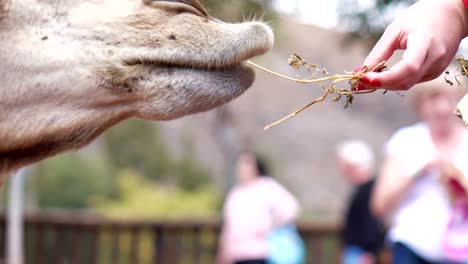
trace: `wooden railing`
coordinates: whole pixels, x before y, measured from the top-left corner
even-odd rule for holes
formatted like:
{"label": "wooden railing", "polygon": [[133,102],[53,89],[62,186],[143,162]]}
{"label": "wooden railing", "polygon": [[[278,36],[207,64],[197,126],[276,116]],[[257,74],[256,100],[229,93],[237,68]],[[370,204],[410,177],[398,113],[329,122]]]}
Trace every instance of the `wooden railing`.
{"label": "wooden railing", "polygon": [[[219,221],[204,220],[170,221],[135,221],[113,220],[97,216],[90,215],[61,213],[28,214],[25,219],[25,257],[26,263],[43,264],[82,264],[91,264],[95,263],[104,264],[136,264],[140,263],[175,264],[214,264],[220,227]],[[329,264],[338,263],[339,251],[337,236],[339,230],[336,225],[330,225],[307,223],[299,224],[300,233],[306,244],[307,250],[307,263],[322,264]],[[5,217],[0,214],[0,258],[4,261],[5,255],[5,227]]]}

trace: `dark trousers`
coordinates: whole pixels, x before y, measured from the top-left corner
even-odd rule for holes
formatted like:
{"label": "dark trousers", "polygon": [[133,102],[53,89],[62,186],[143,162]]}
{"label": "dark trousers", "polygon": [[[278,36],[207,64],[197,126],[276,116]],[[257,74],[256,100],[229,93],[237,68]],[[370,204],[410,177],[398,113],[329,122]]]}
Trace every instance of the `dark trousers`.
{"label": "dark trousers", "polygon": [[410,249],[408,247],[401,243],[395,243],[392,248],[392,264],[439,264],[437,263],[433,263],[425,260]]}
{"label": "dark trousers", "polygon": [[238,261],[233,264],[267,264],[267,261],[263,259],[258,259],[260,260],[250,260]]}
{"label": "dark trousers", "polygon": [[428,261],[424,259],[418,255],[413,251],[403,244],[401,243],[395,243],[392,248],[392,256],[393,254],[392,264],[456,264],[456,262],[434,262]]}

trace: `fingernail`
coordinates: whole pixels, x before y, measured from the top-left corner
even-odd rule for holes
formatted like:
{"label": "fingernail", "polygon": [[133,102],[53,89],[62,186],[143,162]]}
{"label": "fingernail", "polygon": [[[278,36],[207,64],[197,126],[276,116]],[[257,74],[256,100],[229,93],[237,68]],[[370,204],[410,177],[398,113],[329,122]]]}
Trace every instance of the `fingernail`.
{"label": "fingernail", "polygon": [[361,91],[366,90],[366,88],[363,84],[359,83],[361,84],[357,84],[354,88],[353,90],[356,91]]}
{"label": "fingernail", "polygon": [[365,76],[361,78],[360,81],[365,84],[371,84],[371,82],[369,78]]}
{"label": "fingernail", "polygon": [[375,79],[369,84],[374,87],[378,87],[382,86],[381,82],[377,79]]}
{"label": "fingernail", "polygon": [[353,72],[354,73],[360,72],[362,70],[363,66],[360,66],[356,68]]}

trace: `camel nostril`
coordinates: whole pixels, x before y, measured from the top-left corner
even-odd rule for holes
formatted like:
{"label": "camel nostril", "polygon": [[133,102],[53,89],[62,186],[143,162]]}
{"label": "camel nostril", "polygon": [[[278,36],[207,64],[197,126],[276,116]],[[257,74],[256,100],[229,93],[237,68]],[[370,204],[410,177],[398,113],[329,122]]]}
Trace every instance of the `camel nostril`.
{"label": "camel nostril", "polygon": [[172,34],[170,35],[169,35],[168,39],[171,40],[176,41],[174,40],[178,40],[177,39],[176,35]]}
{"label": "camel nostril", "polygon": [[182,11],[184,12],[187,11],[203,17],[209,17],[207,10],[202,5],[199,0],[142,0],[145,5],[150,5],[153,3],[157,4],[158,3],[164,4],[167,7],[171,7],[175,10]]}

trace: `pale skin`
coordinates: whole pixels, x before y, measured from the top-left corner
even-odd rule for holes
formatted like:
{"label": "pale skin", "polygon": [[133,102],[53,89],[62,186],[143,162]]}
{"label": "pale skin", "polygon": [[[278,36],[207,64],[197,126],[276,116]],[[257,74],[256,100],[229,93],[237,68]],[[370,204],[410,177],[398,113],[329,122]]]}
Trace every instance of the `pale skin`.
{"label": "pale skin", "polygon": [[237,24],[224,23],[209,16],[199,0],[0,0],[0,176],[5,176],[19,168],[63,152],[82,148],[112,126],[129,118],[141,118],[147,120],[170,120],[211,109],[224,104],[243,94],[253,84],[254,70],[245,64],[246,60],[269,51],[273,44],[273,34],[270,28],[261,22],[248,22]]}
{"label": "pale skin", "polygon": [[453,115],[453,110],[459,98],[459,92],[455,89],[444,89],[436,96],[423,96],[417,106],[417,110],[421,118],[429,127],[432,140],[438,153],[437,157],[426,164],[421,164],[420,168],[411,175],[403,175],[402,172],[399,157],[388,155],[385,160],[376,183],[371,203],[372,208],[375,214],[381,217],[386,217],[394,211],[398,206],[401,200],[412,187],[418,177],[425,174],[425,170],[440,169],[447,163],[451,163],[451,159],[458,149],[459,143],[465,128],[460,123]]}
{"label": "pale skin", "polygon": [[380,73],[367,73],[361,81],[370,87],[392,90],[407,90],[417,83],[428,81],[436,78],[445,70],[455,55],[462,39],[468,35],[468,11],[463,5],[462,0],[421,0],[409,8],[406,13],[395,20],[386,30],[384,34],[364,61],[363,65],[373,66],[392,57],[393,53],[397,50],[405,50],[403,58],[388,71]]}

